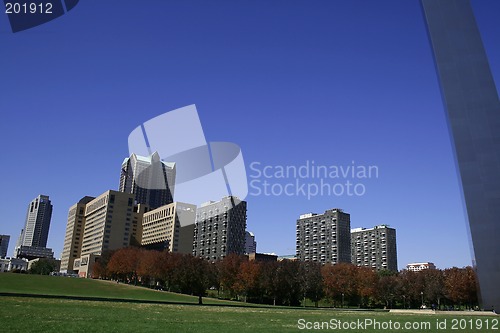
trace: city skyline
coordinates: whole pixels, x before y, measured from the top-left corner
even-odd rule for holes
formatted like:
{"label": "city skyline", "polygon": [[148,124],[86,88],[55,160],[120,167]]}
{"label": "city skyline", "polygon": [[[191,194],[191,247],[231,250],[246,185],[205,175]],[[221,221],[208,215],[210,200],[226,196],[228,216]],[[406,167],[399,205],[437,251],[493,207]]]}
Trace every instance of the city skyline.
{"label": "city skyline", "polygon": [[[1,166],[8,192],[0,194],[3,215],[0,232],[11,236],[9,255],[23,223],[26,203],[41,192],[50,195],[54,208],[48,244],[58,258],[62,253],[68,208],[85,195],[96,196],[109,189],[117,189],[116,171],[127,152],[127,137],[131,130],[148,119],[178,107],[196,103],[209,141],[228,140],[237,143],[245,154],[245,165],[250,173],[250,164],[299,166],[310,160],[323,165],[377,165],[380,177],[365,181],[366,195],[359,197],[316,196],[310,200],[302,196],[248,196],[248,229],[255,233],[260,252],[274,252],[282,255],[294,253],[296,217],[302,214],[340,207],[352,214],[352,228],[385,223],[398,230],[398,268],[412,262],[432,261],[439,267],[471,265],[465,219],[437,79],[419,2],[349,3],[320,1],[314,6],[299,1],[289,4],[286,11],[276,3],[231,4],[225,1],[223,8],[199,3],[200,9],[194,10],[193,3],[163,4],[155,11],[132,8],[132,4],[120,4],[124,16],[106,17],[118,2],[101,4],[106,10],[96,13],[91,5],[83,3],[59,19],[28,31],[12,35],[5,15],[0,18],[0,37],[5,48],[0,58],[8,67],[0,82],[3,93],[0,106],[6,117],[0,128],[6,154],[15,162]],[[498,2],[472,1],[495,79],[500,82],[500,30],[495,15],[500,9]],[[41,174],[32,172],[33,166],[22,162],[26,156],[38,161]],[[36,140],[43,149],[33,147]],[[433,245],[421,247],[422,242]]]}

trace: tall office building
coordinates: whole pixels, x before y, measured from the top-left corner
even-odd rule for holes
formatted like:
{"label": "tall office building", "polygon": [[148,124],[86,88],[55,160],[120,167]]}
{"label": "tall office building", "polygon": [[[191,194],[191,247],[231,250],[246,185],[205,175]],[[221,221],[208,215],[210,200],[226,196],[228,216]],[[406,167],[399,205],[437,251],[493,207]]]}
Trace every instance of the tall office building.
{"label": "tall office building", "polygon": [[[119,249],[130,245],[134,236],[134,220],[137,220],[134,215],[144,211],[141,209],[134,209],[134,194],[120,192],[109,190],[92,200],[82,204],[85,206],[82,218],[81,230],[83,230],[83,235],[78,239],[74,238],[73,250],[80,248],[77,259],[73,257],[73,252],[71,256],[73,259],[73,267],[68,265],[66,269],[76,271],[82,277],[90,277],[95,260],[105,251]],[[81,213],[80,206],[77,213]]]}
{"label": "tall office building", "polygon": [[323,264],[328,263],[334,264],[340,262],[351,263],[350,215],[337,208],[328,210],[323,214],[310,213],[301,215],[297,221],[296,230],[296,256],[298,260],[319,262]]}
{"label": "tall office building", "polygon": [[354,265],[367,267],[379,270],[388,270],[397,272],[398,270],[397,263],[396,230],[385,225],[379,225],[372,228],[357,228],[351,230],[351,258]]}
{"label": "tall office building", "polygon": [[167,250],[171,252],[187,253],[191,254],[193,250],[193,238],[196,209],[196,205],[193,205],[179,202],[175,202],[158,208],[144,214],[142,222],[142,236],[141,245],[149,249],[161,250]]}
{"label": "tall office building", "polygon": [[247,203],[234,196],[227,196],[216,202],[211,201],[201,205],[196,212],[196,222],[194,232],[193,255],[202,257],[212,261],[222,259],[229,254],[233,254],[243,255],[245,251],[245,235],[247,212]]}
{"label": "tall office building", "polygon": [[0,235],[0,257],[6,257],[7,255],[8,248],[10,239],[10,236],[8,235]]}
{"label": "tall office building", "polygon": [[46,247],[51,219],[52,213],[52,205],[48,196],[40,195],[32,200],[28,206],[26,220],[22,240],[20,245],[25,246],[42,247]]}
{"label": "tall office building", "polygon": [[85,223],[81,251],[82,256],[89,254],[101,255],[103,251],[116,249],[129,246],[132,232],[132,226],[134,203],[134,198],[133,194],[125,193],[109,190],[99,196],[86,204],[85,211]]}
{"label": "tall office building", "polygon": [[172,203],[173,199],[175,182],[175,163],[165,162],[161,161],[159,154],[155,151],[152,155],[145,157],[134,154],[124,160],[121,169],[119,192],[133,193],[136,203],[145,204],[149,206],[149,208],[154,209]]}
{"label": "tall office building", "polygon": [[61,272],[67,272],[72,270],[74,260],[80,256],[83,237],[83,233],[85,225],[85,210],[86,204],[96,198],[93,197],[85,196],[77,203],[70,207],[68,214],[65,238],[63,249],[61,256],[61,266],[60,268]]}
{"label": "tall office building", "polygon": [[17,243],[14,252],[14,257],[18,258],[23,257],[30,259],[41,257],[52,257],[52,250],[46,248],[48,236],[52,213],[52,205],[48,196],[40,195],[29,203],[27,211],[25,224]]}
{"label": "tall office building", "polygon": [[256,243],[254,234],[252,232],[246,231],[245,236],[245,254],[257,253],[256,252]]}

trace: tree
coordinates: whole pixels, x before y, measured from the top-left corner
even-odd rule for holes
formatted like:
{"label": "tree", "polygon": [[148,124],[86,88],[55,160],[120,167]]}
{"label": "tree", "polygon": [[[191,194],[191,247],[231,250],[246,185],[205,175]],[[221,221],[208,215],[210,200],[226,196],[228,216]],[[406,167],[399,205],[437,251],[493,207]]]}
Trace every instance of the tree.
{"label": "tree", "polygon": [[31,274],[48,275],[52,272],[57,268],[57,266],[56,262],[52,259],[44,258],[40,258],[30,266],[29,273]]}
{"label": "tree", "polygon": [[426,269],[417,273],[422,277],[424,286],[423,291],[425,299],[429,300],[432,304],[436,304],[439,309],[440,307],[442,298],[444,297],[445,286],[444,281],[444,275],[442,270],[434,269]]}
{"label": "tree", "polygon": [[[301,262],[300,267],[301,272],[300,276],[301,284],[301,289],[304,296],[304,302],[306,298],[308,298],[315,303],[315,307],[318,307],[318,302],[325,296],[324,290],[323,277],[321,273],[321,264],[314,262]],[[303,305],[305,306],[305,302]]]}
{"label": "tree", "polygon": [[138,278],[137,272],[141,250],[141,249],[133,247],[128,247],[126,248],[122,248],[116,251],[112,256],[108,264],[108,269],[110,273],[118,277],[129,281],[133,280],[136,285]]}
{"label": "tree", "polygon": [[238,277],[238,272],[239,274],[241,264],[246,260],[247,260],[244,256],[240,256],[235,254],[230,254],[222,260],[217,263],[218,269],[218,273],[220,284],[224,291],[229,293],[230,297],[233,298],[237,297],[236,284]]}
{"label": "tree", "polygon": [[157,280],[161,279],[161,265],[162,253],[158,251],[154,250],[144,250],[140,252],[139,258],[139,262],[137,266],[137,273],[141,278],[142,283],[149,282],[154,285]]}
{"label": "tree", "polygon": [[477,299],[476,278],[474,270],[471,267],[461,268],[454,267],[449,269],[445,269],[443,273],[444,275],[444,284],[446,297],[459,306],[465,303],[471,306],[477,303]]}
{"label": "tree", "polygon": [[276,283],[277,297],[279,302],[284,305],[295,306],[300,305],[300,301],[303,295],[302,291],[300,275],[300,261],[285,260],[278,262],[278,266],[275,283]]}
{"label": "tree", "polygon": [[111,275],[109,271],[108,270],[108,263],[112,256],[115,251],[111,251],[107,250],[109,251],[104,251],[100,257],[97,257],[96,261],[92,270],[92,278],[108,279]]}
{"label": "tree", "polygon": [[378,276],[376,272],[372,269],[367,267],[357,267],[357,277],[356,275],[357,282],[357,293],[360,298],[360,307],[366,307],[370,299],[374,298],[376,295],[377,286],[378,282]]}
{"label": "tree", "polygon": [[410,307],[416,308],[423,304],[421,298],[423,294],[424,290],[424,282],[421,275],[416,272],[411,271],[407,270],[404,270],[399,273],[398,278],[398,287],[399,294]]}
{"label": "tree", "polygon": [[322,272],[325,289],[325,293],[328,298],[335,302],[335,300],[341,300],[343,306],[345,296],[348,300],[357,295],[357,267],[351,264],[345,263],[339,263],[334,265],[328,264],[322,267]]}
{"label": "tree", "polygon": [[244,295],[244,301],[246,302],[248,296],[253,290],[254,292],[258,289],[258,285],[260,270],[260,266],[258,262],[254,261],[245,261],[240,264],[240,269],[234,286],[236,293]]}
{"label": "tree", "polygon": [[278,273],[280,266],[278,262],[264,262],[259,265],[260,267],[259,284],[261,292],[260,302],[263,303],[267,301],[267,300],[271,301],[272,299],[272,304],[275,306],[279,295],[279,286]]}
{"label": "tree", "polygon": [[398,275],[383,275],[378,279],[377,286],[377,293],[378,299],[383,302],[385,308],[391,308],[394,299],[397,295],[397,291],[399,286]]}
{"label": "tree", "polygon": [[163,280],[168,291],[172,291],[176,287],[176,283],[179,279],[178,278],[178,269],[182,264],[182,254],[178,253],[172,253],[165,251],[161,253],[159,260],[159,266],[158,271],[160,280]]}

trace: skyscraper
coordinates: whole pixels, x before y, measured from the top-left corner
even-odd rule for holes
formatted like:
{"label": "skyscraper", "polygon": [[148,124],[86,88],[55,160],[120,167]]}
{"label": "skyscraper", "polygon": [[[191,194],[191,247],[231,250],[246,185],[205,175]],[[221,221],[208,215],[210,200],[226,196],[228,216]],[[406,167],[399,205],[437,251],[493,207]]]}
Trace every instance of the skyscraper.
{"label": "skyscraper", "polygon": [[222,259],[229,254],[233,254],[243,255],[245,251],[245,234],[247,214],[247,206],[245,201],[233,196],[227,196],[216,202],[211,201],[201,205],[196,212],[196,222],[194,232],[193,255],[201,257],[212,261]]}
{"label": "skyscraper", "polygon": [[25,225],[22,239],[21,246],[46,247],[51,219],[52,213],[52,205],[48,196],[40,195],[32,200],[28,206]]}
{"label": "skyscraper", "polygon": [[40,195],[32,200],[28,206],[25,224],[18,239],[14,252],[14,258],[25,258],[30,260],[37,258],[53,258],[53,253],[52,249],[46,248],[52,213],[52,205],[48,196]]}
{"label": "skyscraper", "polygon": [[8,235],[0,235],[0,257],[6,257],[7,255],[8,248],[10,239],[10,236]]}
{"label": "skyscraper", "polygon": [[174,202],[173,201],[175,178],[175,163],[165,162],[161,161],[159,154],[155,152],[147,157],[141,156],[134,154],[127,158],[123,161],[121,169],[119,191],[122,192],[134,194],[136,203],[146,204],[151,210]]}
{"label": "skyscraper", "polygon": [[40,195],[29,203],[27,211],[25,224],[18,239],[14,252],[14,257],[24,257],[30,259],[41,257],[52,257],[53,253],[51,249],[46,248],[48,236],[52,213],[52,205],[48,196]]}
{"label": "skyscraper", "polygon": [[296,256],[298,260],[305,261],[311,261],[323,263],[330,263],[334,264],[340,262],[351,263],[350,215],[337,208],[328,210],[323,214],[310,213],[301,215],[297,221],[296,232]]}
{"label": "skyscraper", "polygon": [[80,256],[83,233],[85,225],[85,205],[96,198],[93,197],[85,196],[69,209],[66,230],[66,232],[63,249],[61,256],[61,266],[60,268],[61,272],[66,272],[72,270],[74,260]]}
{"label": "skyscraper", "polygon": [[396,230],[385,225],[379,225],[372,228],[357,228],[351,230],[351,255],[353,264],[359,266],[363,266],[379,270],[383,270],[398,271],[397,262],[396,237]]}

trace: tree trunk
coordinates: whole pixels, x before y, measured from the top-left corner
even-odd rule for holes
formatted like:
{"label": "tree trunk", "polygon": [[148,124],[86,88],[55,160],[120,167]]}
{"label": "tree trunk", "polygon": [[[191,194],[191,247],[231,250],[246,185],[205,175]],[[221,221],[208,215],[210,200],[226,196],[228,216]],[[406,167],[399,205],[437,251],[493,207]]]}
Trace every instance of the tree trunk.
{"label": "tree trunk", "polygon": [[204,304],[202,302],[202,297],[203,296],[199,295],[198,300],[198,304],[200,305]]}

